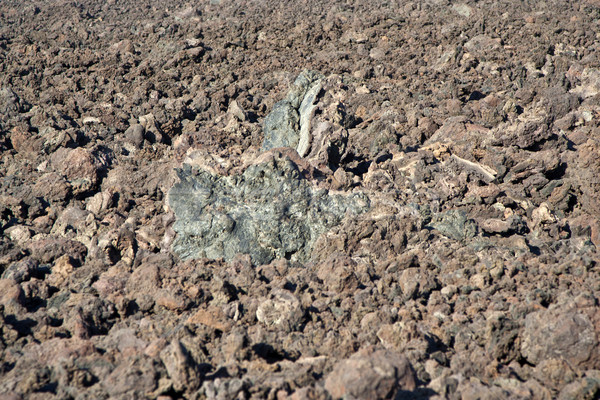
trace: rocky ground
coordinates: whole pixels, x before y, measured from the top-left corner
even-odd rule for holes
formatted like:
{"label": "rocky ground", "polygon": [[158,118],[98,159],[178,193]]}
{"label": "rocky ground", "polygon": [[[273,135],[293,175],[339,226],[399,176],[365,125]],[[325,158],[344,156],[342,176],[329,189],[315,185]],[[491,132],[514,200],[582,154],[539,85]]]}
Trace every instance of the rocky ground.
{"label": "rocky ground", "polygon": [[2,0],[0,10],[0,399],[365,399],[369,398],[476,399],[597,399],[600,393],[600,95],[600,1],[583,1],[365,1],[212,0],[199,2],[110,0],[56,1]]}

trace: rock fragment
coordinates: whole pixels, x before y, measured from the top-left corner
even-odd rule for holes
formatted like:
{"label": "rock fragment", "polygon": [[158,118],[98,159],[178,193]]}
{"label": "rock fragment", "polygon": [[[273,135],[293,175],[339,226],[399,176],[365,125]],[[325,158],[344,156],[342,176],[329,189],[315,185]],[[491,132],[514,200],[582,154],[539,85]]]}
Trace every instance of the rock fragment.
{"label": "rock fragment", "polygon": [[177,171],[180,181],[170,190],[168,201],[176,216],[173,228],[178,235],[173,244],[173,250],[183,259],[207,257],[212,259],[223,258],[229,260],[239,253],[250,254],[252,261],[258,264],[266,264],[277,257],[297,261],[304,261],[310,258],[312,247],[319,235],[341,222],[344,216],[361,214],[369,208],[369,199],[363,194],[357,192],[347,196],[330,194],[326,191],[313,189],[303,177],[297,165],[287,157],[273,155],[265,161],[250,166],[240,175],[226,177],[214,175],[203,169],[194,168],[187,164]]}
{"label": "rock fragment", "polygon": [[334,169],[347,149],[348,135],[347,128],[353,119],[346,114],[345,107],[336,96],[335,90],[344,85],[338,76],[334,75],[326,78],[318,72],[305,70],[299,75],[290,89],[285,99],[275,104],[272,111],[265,120],[264,129],[263,151],[279,147],[290,147],[296,150],[301,157],[317,160],[325,165],[329,165]]}
{"label": "rock fragment", "polygon": [[51,160],[57,171],[66,177],[72,188],[74,195],[82,195],[91,191],[97,187],[101,178],[100,172],[107,166],[103,159],[99,157],[91,151],[87,149],[79,147],[74,149],[61,148],[53,154]]}
{"label": "rock fragment", "polygon": [[263,300],[257,309],[256,314],[258,321],[270,327],[274,327],[289,331],[296,329],[300,323],[304,315],[304,311],[297,297],[285,290],[277,290],[272,293],[270,298]]}
{"label": "rock fragment", "polygon": [[391,350],[375,350],[366,348],[337,364],[333,371],[325,378],[325,388],[334,399],[343,399],[392,398],[401,391],[407,391],[414,390],[416,386],[415,376],[410,364],[405,357]]}
{"label": "rock fragment", "polygon": [[263,151],[278,147],[289,147],[296,148],[301,156],[305,155],[309,145],[310,119],[316,97],[321,89],[321,82],[324,77],[320,74],[314,71],[305,70],[297,78],[285,99],[275,104],[273,111],[266,117],[264,128],[264,139],[262,147]]}
{"label": "rock fragment", "polygon": [[144,135],[145,131],[144,127],[140,124],[132,124],[125,132],[125,139],[136,147],[141,148],[143,144],[144,140]]}
{"label": "rock fragment", "polygon": [[160,357],[167,370],[168,374],[172,381],[173,387],[176,391],[190,390],[194,390],[200,387],[202,374],[187,348],[180,342],[180,341],[176,340],[160,352]]}
{"label": "rock fragment", "polygon": [[444,235],[455,240],[466,240],[474,237],[477,233],[477,225],[473,220],[468,218],[465,212],[460,210],[451,210],[435,216],[435,217],[431,223],[432,226]]}
{"label": "rock fragment", "polygon": [[581,295],[575,300],[566,304],[553,305],[549,309],[537,311],[526,316],[521,347],[521,352],[530,363],[538,364],[547,359],[558,358],[567,361],[570,365],[592,369],[600,369],[600,355],[597,351],[598,339],[597,333],[600,326],[597,309],[597,300]]}
{"label": "rock fragment", "polygon": [[0,115],[3,115],[7,120],[12,117],[14,117],[24,110],[24,103],[19,96],[15,93],[13,89],[9,87],[2,87],[0,90]]}

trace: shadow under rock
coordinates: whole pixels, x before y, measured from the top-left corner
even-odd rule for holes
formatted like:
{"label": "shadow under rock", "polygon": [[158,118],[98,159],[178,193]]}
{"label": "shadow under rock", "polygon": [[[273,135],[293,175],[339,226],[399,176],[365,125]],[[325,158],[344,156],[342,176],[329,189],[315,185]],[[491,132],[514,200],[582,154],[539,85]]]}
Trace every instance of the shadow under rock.
{"label": "shadow under rock", "polygon": [[398,392],[394,398],[394,400],[426,400],[431,398],[439,394],[433,390],[429,388],[418,388],[413,391],[408,391],[402,390]]}
{"label": "shadow under rock", "polygon": [[7,315],[5,318],[5,323],[11,326],[18,332],[20,336],[28,336],[33,335],[32,328],[36,326],[38,322],[30,318],[26,318],[22,320],[18,320],[14,315]]}
{"label": "shadow under rock", "polygon": [[265,343],[258,343],[254,345],[253,344],[252,349],[257,356],[263,359],[270,364],[281,361],[286,360],[294,361],[297,359],[284,351],[279,351],[269,344]]}

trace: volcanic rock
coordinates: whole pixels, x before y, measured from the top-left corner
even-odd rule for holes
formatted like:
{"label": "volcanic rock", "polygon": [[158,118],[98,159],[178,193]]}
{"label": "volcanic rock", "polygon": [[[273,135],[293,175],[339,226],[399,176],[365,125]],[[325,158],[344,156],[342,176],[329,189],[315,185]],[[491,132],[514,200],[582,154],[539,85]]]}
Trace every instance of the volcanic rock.
{"label": "volcanic rock", "polygon": [[303,177],[297,165],[288,158],[275,155],[267,161],[250,166],[240,175],[225,177],[214,175],[202,169],[185,164],[177,171],[180,181],[169,192],[169,206],[175,211],[176,219],[173,228],[178,235],[173,244],[173,249],[182,259],[205,257],[213,259],[222,258],[230,260],[238,253],[250,254],[254,263],[265,264],[276,258],[283,258],[295,261],[305,261],[310,259],[313,244],[320,235],[341,222],[346,215],[358,215],[368,210],[369,200],[364,194],[358,193],[347,195],[330,194],[325,190],[312,188]]}
{"label": "volcanic rock", "polygon": [[416,388],[415,378],[410,364],[406,358],[390,350],[371,350],[360,351],[346,360],[341,361],[327,377],[325,381],[325,388],[334,399],[349,398],[355,399],[366,398],[392,398],[401,391],[410,391]]}

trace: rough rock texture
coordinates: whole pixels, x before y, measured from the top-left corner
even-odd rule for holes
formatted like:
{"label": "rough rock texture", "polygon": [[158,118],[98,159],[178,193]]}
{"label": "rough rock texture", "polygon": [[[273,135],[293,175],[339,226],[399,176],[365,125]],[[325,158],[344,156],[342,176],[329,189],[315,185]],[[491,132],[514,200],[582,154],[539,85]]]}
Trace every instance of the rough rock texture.
{"label": "rough rock texture", "polygon": [[409,391],[414,390],[416,386],[414,374],[407,359],[389,350],[378,350],[369,352],[368,348],[345,360],[341,361],[325,379],[325,388],[331,395],[333,399],[357,399],[376,398],[380,399],[394,398],[401,391]]}
{"label": "rough rock texture", "polygon": [[230,261],[239,253],[250,254],[253,262],[257,264],[266,264],[276,258],[302,262],[309,260],[314,242],[320,235],[339,223],[347,215],[357,215],[369,210],[369,199],[360,192],[346,196],[330,194],[324,189],[313,189],[303,177],[299,167],[289,158],[276,155],[264,162],[249,166],[242,174],[225,177],[216,176],[204,170],[195,170],[186,163],[178,172],[179,183],[175,184],[169,193],[169,206],[173,209],[176,219],[173,228],[178,235],[173,244],[173,251],[183,259],[206,257],[212,259],[223,258]]}
{"label": "rough rock texture", "polygon": [[354,124],[355,119],[347,115],[344,105],[337,96],[336,92],[345,86],[339,76],[333,75],[327,78],[318,72],[306,70],[298,75],[285,98],[274,105],[272,110],[264,120],[264,138],[261,150],[267,150],[280,147],[290,147],[296,149],[300,156],[312,160],[313,164],[329,167],[333,170],[337,168],[342,158],[346,155],[348,139],[347,128]]}
{"label": "rough rock texture", "polygon": [[296,148],[301,156],[305,156],[310,144],[309,134],[310,128],[310,120],[315,107],[314,103],[322,87],[323,76],[314,71],[303,71],[296,79],[285,99],[278,102],[274,105],[273,110],[266,116],[264,124],[264,139],[261,150],[267,150],[279,147],[289,147]]}
{"label": "rough rock texture", "polygon": [[57,1],[1,0],[0,5],[0,399],[330,399],[334,398],[457,399],[598,399],[600,394],[600,73],[599,1],[433,0],[366,1],[100,0]]}

